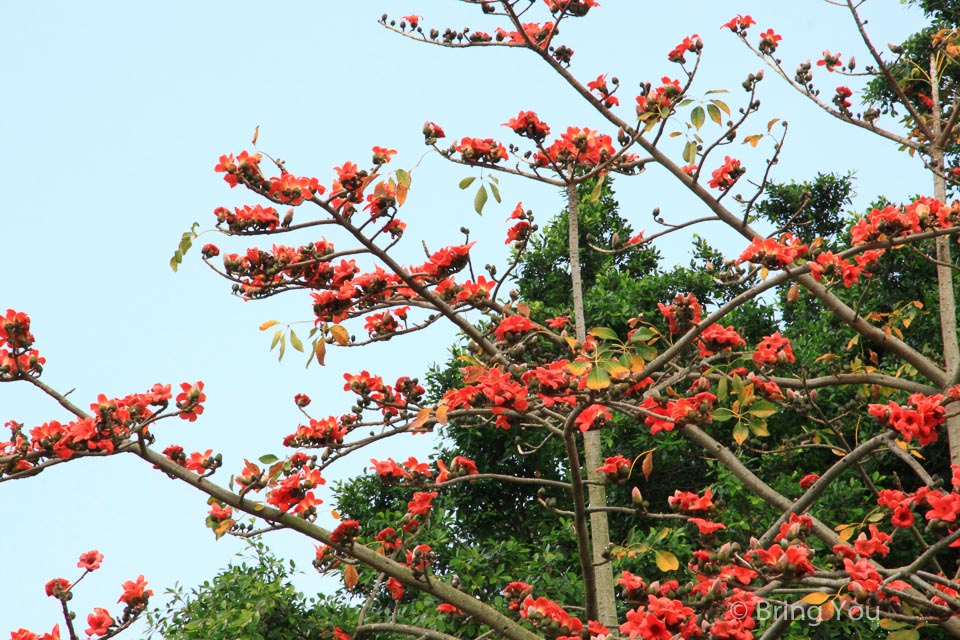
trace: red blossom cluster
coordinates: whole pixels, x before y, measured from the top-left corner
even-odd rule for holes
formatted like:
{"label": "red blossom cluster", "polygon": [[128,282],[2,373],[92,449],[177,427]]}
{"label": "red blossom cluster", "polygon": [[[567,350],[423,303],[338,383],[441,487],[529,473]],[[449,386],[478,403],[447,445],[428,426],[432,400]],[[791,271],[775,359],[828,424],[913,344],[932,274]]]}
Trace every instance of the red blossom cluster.
{"label": "red blossom cluster", "polygon": [[507,237],[504,244],[516,243],[519,247],[528,240],[532,228],[531,224],[532,216],[531,212],[525,211],[521,202],[518,203],[507,219],[510,220],[520,220],[508,230]]}
{"label": "red blossom cluster", "polygon": [[472,138],[464,137],[458,145],[454,149],[461,154],[461,160],[470,164],[495,164],[508,158],[507,152],[504,146],[491,138]]}
{"label": "red blossom cluster", "polygon": [[25,375],[40,376],[45,360],[33,346],[34,337],[30,331],[30,317],[26,314],[12,309],[8,309],[5,316],[0,317],[0,381],[12,380]]}
{"label": "red blossom cluster", "polygon": [[593,81],[588,82],[587,86],[589,90],[597,93],[605,107],[609,108],[620,105],[619,99],[613,94],[618,84],[615,78],[613,82],[615,88],[612,90],[608,87],[607,80],[607,74],[602,74]]}
{"label": "red blossom cluster", "polygon": [[737,332],[733,327],[725,327],[718,324],[713,324],[706,328],[700,335],[697,341],[698,346],[701,357],[709,357],[714,355],[719,352],[724,352],[729,351],[738,346],[745,346],[745,341]]}
{"label": "red blossom cluster", "polygon": [[849,287],[857,283],[864,270],[864,266],[858,262],[856,264],[838,256],[830,251],[823,251],[818,253],[815,259],[808,262],[807,265],[813,278],[819,283],[824,276],[832,279],[837,276],[841,277],[845,287]]}
{"label": "red blossom cluster", "polygon": [[597,0],[544,0],[544,2],[552,13],[561,13],[573,17],[582,17],[586,15],[591,8],[600,6]]}
{"label": "red blossom cluster", "polygon": [[761,341],[755,349],[752,358],[754,362],[758,367],[763,366],[774,366],[780,364],[796,362],[790,341],[778,332],[771,335],[763,337]]}
{"label": "red blossom cluster", "polygon": [[833,54],[828,50],[824,50],[821,59],[816,62],[817,66],[824,66],[829,72],[833,72],[835,68],[842,65],[840,53]]}
{"label": "red blossom cluster", "polygon": [[507,412],[523,413],[528,407],[527,388],[511,375],[497,368],[484,369],[475,367],[466,367],[465,378],[475,381],[458,389],[454,389],[446,392],[443,399],[449,409],[456,409],[461,407],[479,409],[489,408],[496,417],[495,426],[509,430],[513,418]]}
{"label": "red blossom cluster", "polygon": [[588,128],[571,127],[548,147],[534,154],[533,163],[541,167],[553,167],[559,169],[574,166],[595,166],[608,160],[614,156],[615,152],[611,137]]}
{"label": "red blossom cluster", "polygon": [[779,44],[782,40],[782,36],[776,34],[772,28],[760,34],[761,39],[759,43],[759,48],[760,52],[766,55],[772,55],[776,50]]}
{"label": "red blossom cluster", "polygon": [[[117,602],[125,605],[121,621],[127,623],[145,610],[153,591],[148,589],[143,574],[136,579],[122,583],[122,592]],[[87,615],[87,628],[85,632],[88,637],[99,637],[118,631],[118,624],[106,609],[96,606],[91,613]],[[56,578],[46,582],[45,591],[47,596],[56,598],[63,603],[64,611],[67,612],[67,603],[73,599],[73,590],[80,578],[72,583],[63,578]],[[23,628],[11,632],[10,640],[60,640],[60,625],[55,625],[50,633],[37,634]],[[99,569],[104,556],[95,549],[81,554],[77,566],[85,571],[81,579],[89,572]],[[76,613],[69,612],[70,620],[75,619]],[[70,630],[73,636],[73,627],[71,623]]]}
{"label": "red blossom cluster", "polygon": [[650,84],[645,85],[644,93],[636,97],[636,109],[638,120],[644,123],[648,129],[659,121],[668,117],[679,100],[682,94],[682,89],[678,80],[663,76],[661,80],[661,86],[651,90]]}
{"label": "red blossom cluster", "polygon": [[235,207],[233,213],[225,207],[219,207],[213,211],[217,219],[217,227],[226,224],[228,230],[232,233],[241,233],[255,231],[268,231],[276,229],[281,222],[277,210],[272,207],[264,207],[260,205],[251,206],[246,205],[242,207]]}
{"label": "red blossom cluster", "polygon": [[883,425],[891,427],[900,433],[908,441],[916,439],[922,447],[937,441],[938,437],[937,429],[943,424],[946,416],[946,410],[942,403],[944,397],[940,394],[929,396],[919,393],[914,393],[908,399],[907,406],[902,406],[892,401],[887,404],[869,404],[868,413],[880,421]]}
{"label": "red blossom cluster", "polygon": [[535,598],[531,595],[527,595],[519,608],[520,616],[528,620],[535,628],[548,630],[560,638],[571,636],[579,639],[584,626],[581,620],[570,615],[555,602],[544,597]]}
{"label": "red blossom cluster", "polygon": [[851,242],[855,245],[892,239],[931,230],[952,228],[960,221],[960,201],[949,206],[933,198],[921,197],[904,207],[887,206],[882,209],[873,209],[865,217],[858,220],[851,229]]}
{"label": "red blossom cluster", "polygon": [[749,15],[744,16],[738,13],[736,16],[726,23],[721,26],[721,28],[726,28],[738,34],[743,35],[749,27],[756,24],[756,21]]}
{"label": "red blossom cluster", "polygon": [[632,467],[631,460],[621,455],[617,455],[607,458],[602,466],[597,468],[595,471],[604,474],[609,482],[613,484],[624,484],[629,478]]}
{"label": "red blossom cluster", "polygon": [[754,238],[751,243],[740,255],[736,261],[741,262],[749,262],[757,264],[769,269],[779,269],[794,262],[797,258],[802,257],[809,251],[808,245],[804,244],[792,233],[786,232],[778,238]]}
{"label": "red blossom cluster", "polygon": [[711,188],[716,188],[722,191],[729,189],[746,171],[741,165],[740,160],[726,155],[723,165],[712,172],[712,176],[708,183]]}
{"label": "red blossom cluster", "polygon": [[627,634],[631,640],[637,637],[645,638],[689,638],[699,636],[702,632],[692,608],[685,605],[679,600],[649,595],[647,604],[627,611],[626,616],[627,621],[619,626],[620,634]]}
{"label": "red blossom cluster", "polygon": [[686,63],[685,53],[692,53],[699,55],[703,48],[703,42],[697,33],[687,37],[669,52],[667,58],[669,62]]}
{"label": "red blossom cluster", "polygon": [[696,296],[692,293],[676,295],[672,304],[668,305],[658,302],[658,309],[668,321],[671,335],[684,333],[700,322],[703,309]]}
{"label": "red blossom cluster", "polygon": [[546,136],[550,134],[550,127],[545,123],[541,121],[535,112],[531,111],[521,111],[516,117],[512,118],[503,124],[522,137],[526,137],[538,142],[544,140]]}
{"label": "red blossom cluster", "polygon": [[832,100],[833,104],[837,106],[838,109],[843,112],[847,112],[852,105],[849,99],[852,95],[852,90],[845,86],[838,86]]}
{"label": "red blossom cluster", "polygon": [[225,173],[224,179],[232,188],[241,183],[273,201],[294,206],[324,193],[326,189],[314,177],[298,177],[286,171],[281,171],[281,175],[266,178],[259,165],[262,157],[259,153],[251,154],[244,150],[236,158],[231,154],[221,155],[214,171]]}
{"label": "red blossom cluster", "polygon": [[717,398],[711,393],[704,391],[690,397],[671,400],[661,397],[647,396],[639,406],[646,414],[644,422],[649,428],[652,436],[662,431],[672,431],[675,427],[687,424],[704,424],[712,421],[711,413]]}
{"label": "red blossom cluster", "polygon": [[[11,430],[11,440],[0,442],[0,456],[15,454],[17,459],[8,468],[0,467],[0,473],[13,473],[29,470],[45,458],[69,459],[79,453],[98,453],[111,454],[133,434],[146,431],[148,423],[158,414],[153,408],[165,409],[172,396],[169,385],[155,384],[149,392],[110,399],[101,393],[96,402],[90,405],[93,415],[86,418],[80,418],[65,424],[52,420],[30,430],[28,435],[23,432],[23,425],[12,421],[6,424]],[[181,417],[195,415],[203,411],[198,399],[185,407],[187,411],[181,412]]]}
{"label": "red blossom cluster", "polygon": [[400,330],[400,322],[406,323],[409,306],[403,306],[394,309],[366,316],[365,321],[364,328],[371,337],[379,337],[392,334]]}

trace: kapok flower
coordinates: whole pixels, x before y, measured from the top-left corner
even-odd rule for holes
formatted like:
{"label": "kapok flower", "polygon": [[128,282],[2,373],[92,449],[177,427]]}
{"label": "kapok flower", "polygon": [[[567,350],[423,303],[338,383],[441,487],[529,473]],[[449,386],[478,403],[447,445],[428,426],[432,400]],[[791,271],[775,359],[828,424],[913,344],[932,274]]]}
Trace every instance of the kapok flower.
{"label": "kapok flower", "polygon": [[80,555],[77,567],[89,571],[93,571],[99,569],[101,565],[101,561],[103,560],[103,554],[98,552],[97,550],[91,550]]}
{"label": "kapok flower", "polygon": [[782,36],[776,34],[772,28],[760,34],[761,38],[759,45],[760,52],[767,55],[772,55],[776,50],[780,41],[782,40]]}
{"label": "kapok flower", "polygon": [[745,16],[738,14],[736,16],[726,23],[721,26],[721,28],[727,28],[735,33],[742,34],[752,25],[756,25],[756,21],[749,15]]}

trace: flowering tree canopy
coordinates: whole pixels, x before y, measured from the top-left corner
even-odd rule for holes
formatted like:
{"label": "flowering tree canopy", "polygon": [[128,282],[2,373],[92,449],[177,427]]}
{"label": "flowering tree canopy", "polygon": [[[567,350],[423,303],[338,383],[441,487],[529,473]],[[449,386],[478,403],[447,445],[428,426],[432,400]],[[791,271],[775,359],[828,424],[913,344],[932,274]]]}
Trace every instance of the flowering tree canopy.
{"label": "flowering tree canopy", "polygon": [[[470,232],[412,262],[397,256],[400,244],[410,242],[404,207],[413,184],[412,169],[392,166],[395,150],[375,145],[369,158],[342,161],[330,174],[312,176],[253,147],[220,155],[213,169],[232,188],[247,190],[253,204],[215,209],[209,223],[230,245],[202,244],[201,259],[246,301],[298,291],[309,293],[309,330],[266,321],[281,356],[288,346],[323,366],[329,350],[358,348],[449,323],[463,335],[455,364],[423,384],[413,371],[394,380],[364,369],[343,374],[346,411],[292,396],[304,418],[281,438],[289,453],[229,461],[216,451],[158,444],[167,421],[203,422],[208,399],[203,381],[165,382],[84,403],[44,382],[43,335],[34,337],[28,310],[10,309],[0,319],[0,380],[53,397],[69,414],[31,426],[11,421],[0,447],[0,482],[30,478],[76,460],[125,454],[208,497],[206,525],[216,537],[290,529],[316,542],[315,568],[338,574],[357,605],[331,614],[323,637],[533,638],[774,638],[799,614],[855,625],[865,611],[898,638],[919,637],[921,627],[960,637],[957,548],[960,544],[960,364],[952,246],[960,232],[960,203],[947,200],[960,175],[954,164],[960,106],[956,82],[960,36],[955,29],[930,29],[908,47],[877,48],[856,3],[844,3],[862,60],[828,50],[793,68],[777,56],[787,32],[739,14],[720,27],[824,113],[909,151],[930,171],[933,192],[903,203],[881,202],[843,224],[844,181],[822,175],[806,186],[776,184],[772,177],[789,129],[777,116],[758,119],[763,72],[747,74],[739,94],[701,87],[697,70],[709,50],[700,34],[688,35],[662,57],[669,73],[629,91],[611,71],[579,79],[572,71],[576,55],[560,34],[601,9],[595,0],[473,1],[480,18],[497,21],[490,31],[445,28],[422,16],[382,17],[385,30],[439,48],[511,48],[536,57],[592,109],[601,125],[547,122],[533,110],[501,115],[504,140],[445,130],[440,114],[422,127],[427,149],[472,172],[459,186],[474,191],[473,208],[480,214],[491,197],[501,201],[500,178],[543,183],[564,193],[562,216],[541,230],[532,211],[517,202],[501,231],[511,254],[505,265],[475,265]],[[63,623],[45,634],[13,629],[12,640],[117,636],[145,611],[153,593],[143,575],[122,584],[119,612],[101,608],[77,617],[68,604],[80,579],[99,568],[103,555],[93,549],[79,556],[80,578],[50,580],[45,591],[62,604]],[[498,547],[466,524],[470,487],[512,496],[538,527],[511,535],[548,538],[571,553],[555,558],[545,549],[526,563],[497,568]],[[689,217],[654,212],[655,228],[636,233],[613,213],[612,179],[642,179],[650,166],[696,197],[701,210]],[[339,487],[340,518],[333,530],[317,525],[318,507],[331,499],[324,474],[341,460],[362,458],[376,443],[442,429],[458,445],[439,457],[372,457],[366,484]],[[710,222],[739,238],[731,253],[696,239],[696,264],[664,287],[655,247],[664,236]],[[199,236],[195,226],[184,234],[170,265],[176,270]],[[735,157],[744,144],[768,151],[762,164]],[[897,284],[905,272],[917,278],[930,299]],[[685,465],[686,480],[657,484],[674,465]],[[373,511],[357,499],[357,487],[381,501]],[[617,310],[599,301],[602,292],[618,297]]]}

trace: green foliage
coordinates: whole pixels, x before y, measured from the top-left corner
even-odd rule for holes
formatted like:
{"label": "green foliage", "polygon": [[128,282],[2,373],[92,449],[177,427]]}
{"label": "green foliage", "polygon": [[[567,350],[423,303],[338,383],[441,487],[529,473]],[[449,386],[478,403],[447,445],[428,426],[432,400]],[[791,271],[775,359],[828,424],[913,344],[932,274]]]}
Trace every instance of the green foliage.
{"label": "green foliage", "polygon": [[347,624],[356,617],[341,603],[333,599],[315,600],[307,598],[289,582],[295,571],[293,560],[286,564],[279,559],[260,541],[251,541],[247,558],[239,564],[231,564],[212,579],[186,593],[179,586],[166,592],[170,599],[164,609],[155,609],[148,614],[152,634],[157,633],[167,640],[285,640],[292,638],[307,640],[330,640],[330,629],[336,624]]}

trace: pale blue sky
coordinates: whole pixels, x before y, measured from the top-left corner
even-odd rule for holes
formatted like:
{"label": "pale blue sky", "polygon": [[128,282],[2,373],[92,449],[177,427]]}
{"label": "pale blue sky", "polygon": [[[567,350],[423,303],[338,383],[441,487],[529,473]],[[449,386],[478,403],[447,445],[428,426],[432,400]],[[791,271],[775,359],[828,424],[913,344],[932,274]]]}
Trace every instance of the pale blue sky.
{"label": "pale blue sky", "polygon": [[[306,370],[292,350],[280,366],[257,326],[266,319],[311,320],[306,294],[246,304],[228,295],[229,285],[204,268],[195,251],[176,275],[166,265],[181,233],[196,220],[209,229],[214,207],[256,201],[228,187],[212,169],[221,153],[247,149],[255,126],[260,125],[260,148],[286,160],[289,170],[330,183],[332,167],[350,159],[366,164],[373,144],[397,148],[396,167],[413,167],[424,153],[420,128],[428,118],[441,124],[452,139],[465,135],[509,137],[500,125],[522,108],[535,110],[555,128],[602,124],[528,53],[495,49],[451,51],[409,42],[375,24],[381,12],[424,14],[425,24],[494,30],[473,8],[450,2],[395,3],[388,0],[327,3],[186,2],[35,2],[5,3],[0,39],[5,95],[0,124],[0,168],[6,184],[1,231],[5,277],[0,285],[0,311],[9,307],[28,312],[47,365],[44,379],[84,407],[102,393],[113,396],[144,390],[155,382],[207,381],[206,414],[195,424],[167,422],[156,429],[159,442],[224,452],[223,480],[242,467],[242,459],[280,450],[280,440],[299,423],[293,393],[310,393],[317,415],[340,414],[350,402],[340,391],[343,372],[368,368],[389,378],[421,371],[443,356],[453,334],[446,329],[361,351],[330,350],[327,368]],[[243,545],[230,539],[217,542],[204,526],[205,500],[131,458],[70,463],[35,478],[0,485],[4,579],[0,581],[0,637],[19,626],[46,632],[59,618],[57,603],[44,597],[43,584],[53,577],[75,578],[77,555],[94,547],[105,554],[104,569],[86,579],[74,602],[82,622],[93,606],[114,606],[121,582],[143,573],[157,593],[176,581],[193,586],[226,564]],[[728,87],[731,107],[745,98],[738,84],[761,64],[721,24],[737,13],[753,13],[760,30],[772,25],[785,37],[781,51],[789,69],[828,48],[849,55],[853,27],[842,11],[823,2],[674,2],[669,4],[608,0],[586,20],[563,29],[562,40],[576,50],[572,71],[586,81],[606,71],[621,78],[626,115],[639,82],[679,75],[665,54],[685,36],[699,32],[707,47],[698,91]],[[861,207],[879,193],[896,200],[929,188],[916,163],[884,142],[828,119],[770,75],[760,88],[763,110],[748,129],[759,133],[773,116],[790,120],[792,127],[775,179],[809,178],[818,171],[857,171]],[[430,154],[413,172],[413,190],[402,217],[410,224],[401,254],[409,261],[422,259],[421,238],[433,249],[459,241],[458,227],[468,225],[479,242],[473,255],[479,265],[504,257],[505,217],[519,199],[545,222],[560,206],[554,189],[503,180],[504,204],[477,217],[457,182],[470,172]],[[673,221],[697,214],[697,204],[653,169],[637,179],[617,181],[623,211],[637,229],[650,228],[649,211],[657,205]],[[0,386],[0,423],[13,418],[33,426],[65,414],[52,402],[21,384]],[[865,8],[879,44],[896,41],[919,26],[921,16],[893,3],[871,2]],[[313,544],[282,533],[267,542],[308,568]],[[759,171],[761,157],[738,144],[728,150]],[[673,243],[663,253],[672,260],[687,261],[687,245]],[[423,439],[403,444],[408,449],[425,458],[429,444]],[[827,94],[843,81],[819,71]],[[324,583],[307,573],[300,585],[315,592]],[[208,235],[202,238],[239,251],[242,245]],[[360,455],[350,474],[362,469],[371,455]]]}

